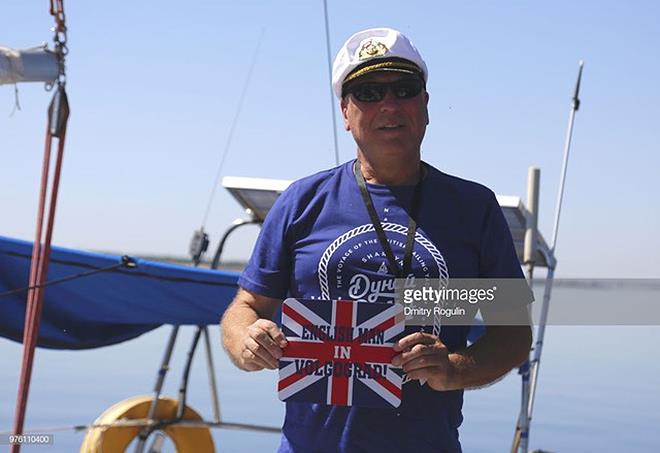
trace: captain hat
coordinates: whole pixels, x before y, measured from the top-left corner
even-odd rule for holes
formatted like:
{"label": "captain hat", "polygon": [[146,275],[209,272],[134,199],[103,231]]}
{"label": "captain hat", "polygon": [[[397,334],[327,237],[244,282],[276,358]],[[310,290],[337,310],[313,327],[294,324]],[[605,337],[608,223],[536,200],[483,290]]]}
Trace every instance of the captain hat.
{"label": "captain hat", "polygon": [[372,71],[393,71],[419,75],[426,83],[428,75],[427,67],[419,52],[411,41],[399,31],[389,28],[373,28],[355,33],[347,40],[339,51],[334,61],[332,73],[332,87],[336,97],[341,98],[343,84]]}

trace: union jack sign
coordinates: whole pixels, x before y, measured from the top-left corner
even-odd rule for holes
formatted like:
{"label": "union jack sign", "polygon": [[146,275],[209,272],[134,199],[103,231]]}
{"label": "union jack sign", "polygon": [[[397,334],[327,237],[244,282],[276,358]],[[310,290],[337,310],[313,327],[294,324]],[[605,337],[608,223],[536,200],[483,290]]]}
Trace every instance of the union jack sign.
{"label": "union jack sign", "polygon": [[288,343],[279,362],[278,397],[284,401],[311,402],[343,406],[398,407],[401,402],[402,370],[391,366],[391,361],[395,354],[393,345],[404,329],[404,317],[401,305],[397,304],[356,302],[344,300],[299,300],[290,298],[284,301],[282,308],[282,327]]}

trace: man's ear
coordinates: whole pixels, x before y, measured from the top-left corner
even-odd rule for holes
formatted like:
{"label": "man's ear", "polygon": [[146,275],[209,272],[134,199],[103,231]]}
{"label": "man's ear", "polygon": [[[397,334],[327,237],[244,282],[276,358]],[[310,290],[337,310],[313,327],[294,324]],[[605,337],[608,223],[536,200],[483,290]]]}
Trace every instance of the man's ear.
{"label": "man's ear", "polygon": [[350,131],[350,125],[348,120],[348,116],[347,112],[348,108],[348,96],[344,96],[346,97],[342,97],[340,104],[342,116],[343,117],[344,125],[346,131]]}
{"label": "man's ear", "polygon": [[424,91],[425,101],[425,108],[426,122],[427,126],[429,124],[428,105],[429,100],[429,96],[428,92]]}

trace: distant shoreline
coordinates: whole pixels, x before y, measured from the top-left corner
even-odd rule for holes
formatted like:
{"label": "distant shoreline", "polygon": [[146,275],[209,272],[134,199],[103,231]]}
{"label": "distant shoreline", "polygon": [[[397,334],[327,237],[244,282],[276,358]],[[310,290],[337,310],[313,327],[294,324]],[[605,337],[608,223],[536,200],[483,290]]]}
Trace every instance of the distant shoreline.
{"label": "distant shoreline", "polygon": [[[578,288],[583,289],[604,289],[625,288],[654,289],[660,290],[660,278],[595,278],[570,277],[566,278],[555,278],[553,285],[555,287]],[[192,266],[192,261],[188,258],[183,256],[140,254],[130,255],[146,260],[188,266]],[[247,261],[235,260],[220,263],[220,270],[236,271],[239,272],[243,270],[247,264]],[[533,278],[532,287],[542,287],[545,283],[545,278]],[[203,259],[200,263],[199,267],[208,269],[210,267],[211,259]],[[97,253],[105,253],[115,255],[119,254],[115,252],[99,251]]]}
{"label": "distant shoreline", "polygon": [[[115,251],[93,251],[94,253],[98,253],[122,256],[120,255],[125,255],[150,261],[187,266],[192,266],[192,261],[190,258],[182,256],[143,254],[134,254],[118,253]],[[232,261],[220,262],[219,270],[242,271],[247,264],[247,261],[232,260]],[[212,259],[202,259],[198,267],[209,269]]]}

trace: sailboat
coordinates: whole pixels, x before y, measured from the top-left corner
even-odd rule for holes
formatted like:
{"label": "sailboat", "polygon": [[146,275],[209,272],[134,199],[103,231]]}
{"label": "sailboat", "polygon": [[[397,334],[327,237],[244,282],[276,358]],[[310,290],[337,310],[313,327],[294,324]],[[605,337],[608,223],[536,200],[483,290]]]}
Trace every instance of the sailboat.
{"label": "sailboat", "polygon": [[[238,273],[217,270],[227,238],[240,226],[261,223],[275,199],[288,185],[289,181],[248,178],[225,178],[224,185],[245,209],[247,217],[239,219],[226,231],[208,269],[197,267],[209,244],[203,228],[195,233],[190,248],[193,266],[165,264],[128,256],[117,256],[50,247],[69,109],[66,88],[65,60],[67,55],[66,26],[62,0],[50,6],[55,22],[54,50],[42,47],[23,50],[0,48],[0,83],[44,82],[55,91],[49,110],[47,136],[37,236],[33,243],[0,236],[0,291],[0,335],[24,343],[25,349],[21,387],[17,404],[17,421],[12,435],[25,434],[23,422],[35,347],[82,350],[110,345],[133,339],[164,324],[173,325],[158,375],[165,378],[180,326],[191,325],[196,329],[186,367],[186,376],[199,341],[203,342],[210,371],[209,390],[216,409],[212,419],[207,419],[186,403],[186,380],[177,399],[161,395],[163,380],[158,381],[152,394],[129,398],[109,408],[90,426],[80,452],[123,451],[133,442],[137,442],[136,451],[145,451],[149,439],[151,451],[158,451],[165,435],[170,437],[179,451],[212,452],[215,448],[208,427],[231,427],[266,432],[279,432],[278,427],[221,421],[207,325],[216,324],[236,292]],[[535,268],[547,267],[541,322],[536,335],[533,356],[521,370],[522,390],[521,409],[516,424],[512,451],[528,451],[528,436],[554,272],[557,262],[554,255],[574,116],[579,107],[579,90],[582,68],[581,63],[571,110],[564,152],[564,160],[552,239],[546,242],[538,227],[540,172],[534,168],[529,171],[527,201],[515,196],[502,196],[498,198],[512,233],[521,264],[527,267],[530,281]],[[480,329],[475,325],[472,340],[478,337]],[[53,159],[53,177],[49,178],[50,164]],[[51,151],[55,146],[58,153],[52,158]]]}

